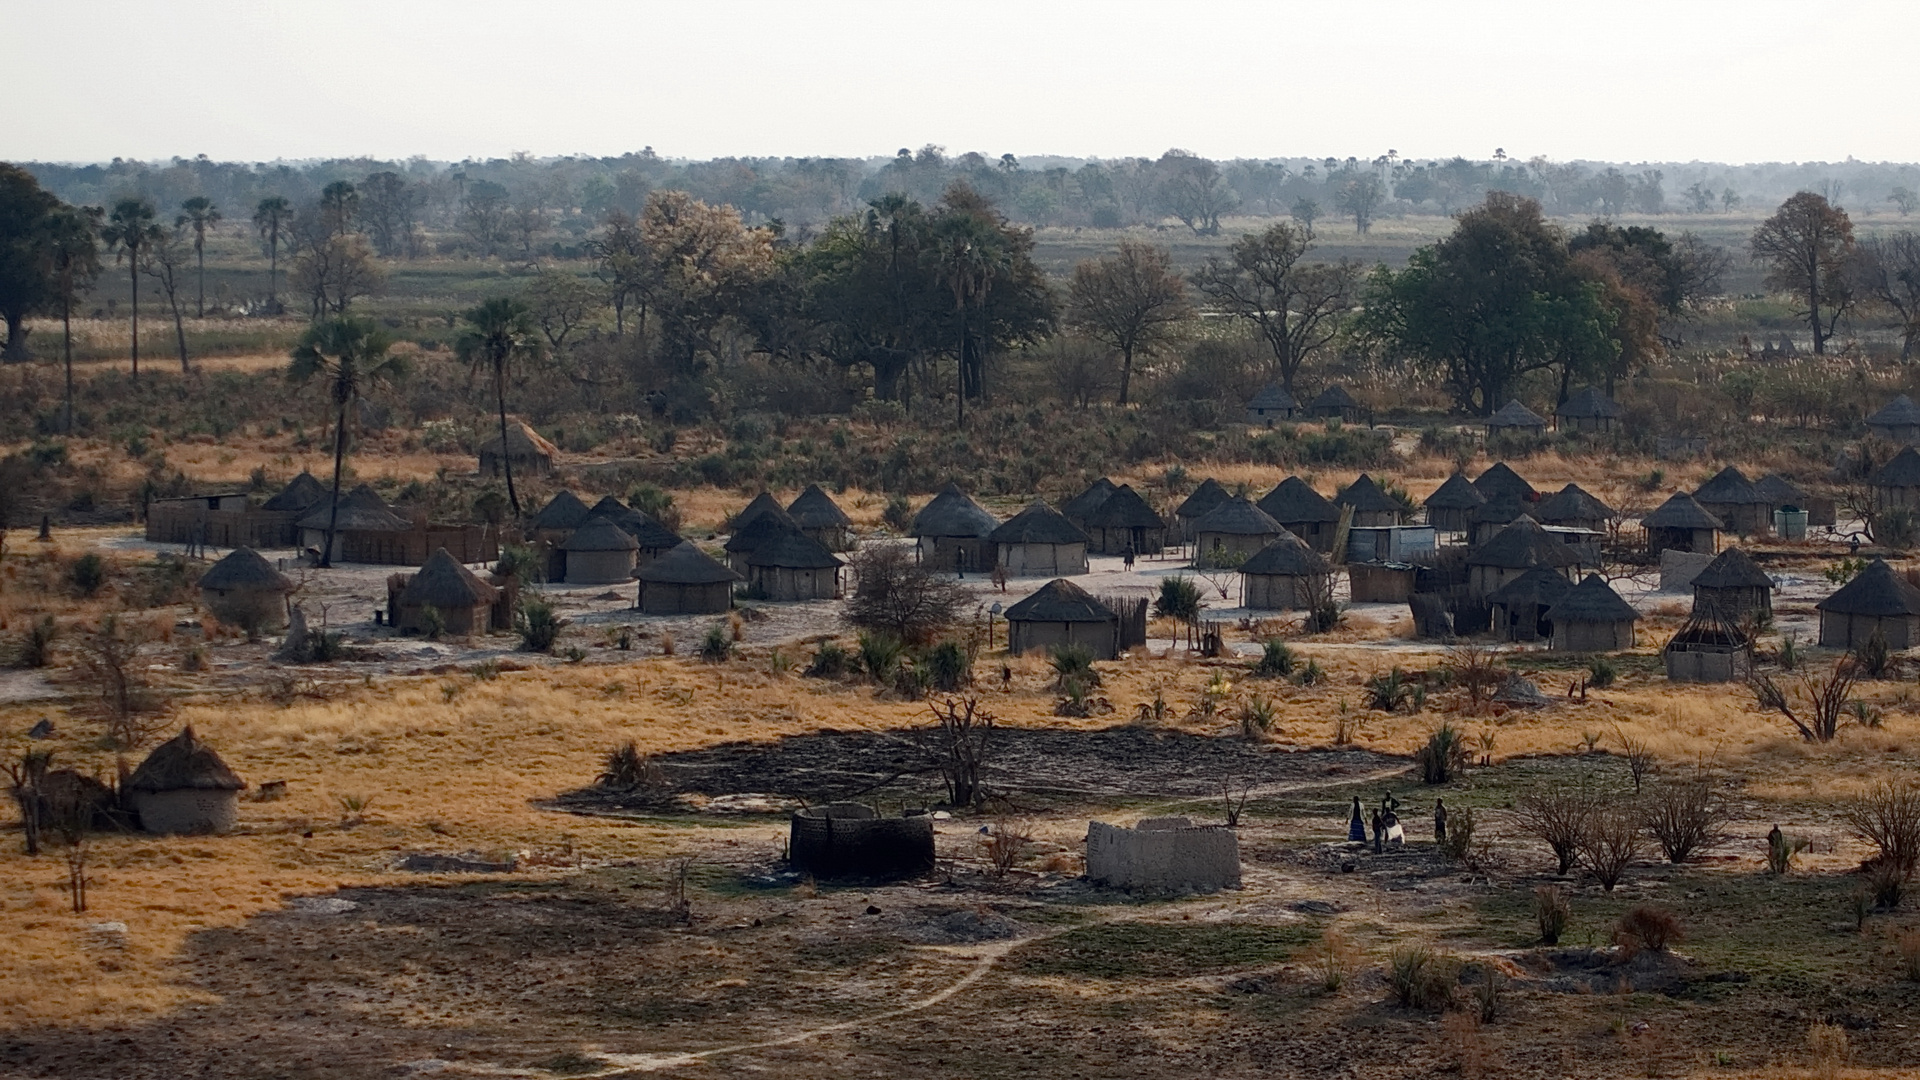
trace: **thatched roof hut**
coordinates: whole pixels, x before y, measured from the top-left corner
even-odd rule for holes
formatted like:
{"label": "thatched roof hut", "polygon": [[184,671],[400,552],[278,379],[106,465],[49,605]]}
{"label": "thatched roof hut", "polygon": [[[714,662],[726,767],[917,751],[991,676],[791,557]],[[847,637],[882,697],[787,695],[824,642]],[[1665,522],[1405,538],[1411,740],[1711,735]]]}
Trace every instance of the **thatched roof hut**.
{"label": "thatched roof hut", "polygon": [[1185,499],[1175,511],[1175,520],[1182,540],[1190,542],[1194,537],[1193,524],[1215,507],[1230,498],[1231,494],[1212,477],[1208,477]]}
{"label": "thatched roof hut", "polygon": [[211,747],[200,741],[190,725],[173,738],[158,746],[125,782],[144,831],[156,834],[196,834],[225,832],[233,826],[237,810],[237,793],[247,787]]}
{"label": "thatched roof hut", "polygon": [[1524,642],[1550,638],[1553,632],[1552,622],[1545,617],[1546,613],[1575,587],[1560,570],[1537,564],[1486,597],[1486,601],[1493,611],[1493,628],[1508,640]]}
{"label": "thatched roof hut", "polygon": [[1534,566],[1543,566],[1570,576],[1583,562],[1579,553],[1547,532],[1531,517],[1523,514],[1510,523],[1490,540],[1471,551],[1466,558],[1469,574],[1469,589],[1472,595],[1487,598]]}
{"label": "thatched roof hut", "polygon": [[1778,473],[1770,473],[1753,482],[1754,490],[1765,498],[1772,510],[1787,508],[1806,510],[1812,501],[1810,494],[1789,479]]}
{"label": "thatched roof hut", "polygon": [[1468,530],[1468,542],[1473,545],[1485,544],[1508,525],[1523,515],[1531,516],[1530,505],[1511,494],[1503,494],[1487,500],[1467,512]]}
{"label": "thatched roof hut", "polygon": [[1868,417],[1865,422],[1871,434],[1888,441],[1910,445],[1920,442],[1920,405],[1916,405],[1907,395],[1902,394]]}
{"label": "thatched roof hut", "polygon": [[551,471],[559,450],[523,421],[510,418],[507,424],[504,444],[498,432],[480,446],[477,452],[479,471],[482,475],[501,475],[503,462],[510,461],[513,469],[530,474],[544,474]]}
{"label": "thatched roof hut", "polygon": [[1896,455],[1870,475],[1868,481],[1873,490],[1876,509],[1883,511],[1897,509],[1920,510],[1920,451],[1910,444],[1903,447]]}
{"label": "thatched roof hut", "polygon": [[798,529],[798,524],[780,503],[769,492],[762,490],[740,512],[733,516],[729,524],[732,531],[737,532],[759,517],[771,516],[781,523]]}
{"label": "thatched roof hut", "polygon": [[950,482],[916,515],[908,532],[918,540],[918,551],[923,562],[940,569],[952,568],[961,571],[984,568],[990,564],[993,553],[988,537],[999,524],[998,520],[960,489],[956,483]]}
{"label": "thatched roof hut", "polygon": [[1331,550],[1337,525],[1342,515],[1339,508],[1297,476],[1289,476],[1255,504],[1291,533],[1305,542],[1316,551],[1327,552]]}
{"label": "thatched roof hut", "polygon": [[1088,535],[1043,500],[1037,500],[991,532],[988,538],[995,548],[997,564],[1010,576],[1073,576],[1088,573],[1088,548],[1091,542]]}
{"label": "thatched roof hut", "polygon": [[733,585],[744,577],[710,557],[689,541],[684,541],[660,557],[641,567],[634,575],[639,581],[636,606],[645,613],[657,615],[712,614],[725,612],[733,606]]}
{"label": "thatched roof hut", "polygon": [[644,563],[677,546],[681,541],[680,537],[658,520],[643,511],[627,506],[612,496],[605,496],[589,511],[588,518],[605,518],[612,521],[634,538],[639,548],[638,563]]}
{"label": "thatched roof hut", "polygon": [[1308,407],[1308,415],[1318,419],[1337,419],[1347,422],[1355,422],[1361,419],[1362,407],[1343,386],[1336,384],[1325,388]]}
{"label": "thatched roof hut", "polygon": [[799,531],[783,511],[777,516],[766,513],[757,514],[736,529],[723,545],[728,557],[728,563],[735,571],[745,575],[749,572],[748,556],[758,547],[786,533]]}
{"label": "thatched roof hut", "polygon": [[1753,666],[1753,642],[1745,632],[1716,608],[1701,608],[1697,606],[1687,622],[1661,650],[1667,676],[1671,682],[1722,682],[1743,681],[1751,675]]}
{"label": "thatched roof hut", "polygon": [[1074,583],[1063,579],[1055,579],[1007,609],[1004,615],[1009,624],[1009,651],[1017,655],[1054,646],[1079,645],[1088,649],[1096,659],[1111,660],[1119,654],[1119,615]]}
{"label": "thatched roof hut", "polygon": [[1774,582],[1740,547],[1729,547],[1718,554],[1692,581],[1695,612],[1710,608],[1716,609],[1728,620],[1739,623],[1752,616],[1764,619],[1771,616],[1771,594]]}
{"label": "thatched roof hut", "polygon": [[1248,401],[1246,408],[1246,422],[1251,425],[1271,428],[1277,422],[1290,421],[1296,418],[1300,410],[1297,400],[1279,383],[1268,383]]}
{"label": "thatched roof hut", "polygon": [[551,498],[528,522],[529,533],[562,536],[580,526],[591,512],[587,504],[570,490],[562,489]]}
{"label": "thatched roof hut", "polygon": [[327,496],[327,489],[310,472],[303,470],[281,490],[262,504],[261,509],[266,511],[303,513]]}
{"label": "thatched roof hut", "polygon": [[832,551],[847,551],[852,545],[852,520],[818,484],[810,484],[787,506],[787,513],[802,532],[820,542]]}
{"label": "thatched roof hut", "polygon": [[1532,503],[1538,499],[1539,493],[1512,468],[1503,461],[1492,465],[1473,481],[1475,487],[1485,499],[1492,500],[1507,494],[1526,503]]}
{"label": "thatched roof hut", "polygon": [[251,548],[241,546],[219,560],[201,576],[198,586],[203,604],[221,622],[242,628],[251,636],[283,627],[287,623],[286,596],[294,590],[294,584]]}
{"label": "thatched roof hut", "polygon": [[1090,516],[1083,527],[1091,539],[1094,552],[1116,556],[1130,551],[1137,555],[1158,553],[1164,547],[1166,524],[1159,514],[1129,485],[1123,484],[1116,488]]}
{"label": "thatched roof hut", "polygon": [[1703,484],[1693,494],[1694,500],[1723,522],[1726,529],[1740,535],[1766,535],[1771,529],[1771,508],[1766,497],[1756,490],[1753,484],[1737,467],[1727,466]]}
{"label": "thatched roof hut", "polygon": [[1245,497],[1235,496],[1224,500],[1195,522],[1194,562],[1198,565],[1235,556],[1249,556],[1263,549],[1286,532],[1283,526]]}
{"label": "thatched roof hut", "polygon": [[638,557],[639,543],[610,517],[590,516],[558,546],[565,554],[565,583],[569,585],[585,585],[623,583],[630,580]]}
{"label": "thatched roof hut", "polygon": [[795,528],[784,528],[746,554],[747,574],[751,591],[774,601],[832,600],[840,597],[842,562],[820,542]]}
{"label": "thatched roof hut", "polygon": [[1515,431],[1538,434],[1545,432],[1546,420],[1516,399],[1510,399],[1508,403],[1488,417],[1485,425],[1490,435]]}
{"label": "thatched roof hut", "polygon": [[1332,501],[1337,506],[1351,507],[1353,511],[1352,524],[1356,526],[1388,526],[1400,524],[1406,508],[1402,503],[1388,496],[1368,474],[1362,473],[1349,485],[1338,493]]}
{"label": "thatched roof hut", "polygon": [[1086,529],[1089,518],[1105,501],[1117,487],[1109,478],[1103,476],[1095,480],[1084,490],[1062,504],[1060,508],[1061,513],[1077,526]]}
{"label": "thatched roof hut", "polygon": [[317,501],[295,525],[300,531],[302,547],[317,550],[325,545],[326,532],[331,519],[335,533],[333,549],[329,554],[332,559],[339,559],[344,545],[344,534],[351,532],[403,532],[412,528],[412,523],[391,508],[369,485],[362,483],[340,499],[338,515],[331,514],[332,499],[330,494]]}
{"label": "thatched roof hut", "polygon": [[1625,417],[1625,410],[1596,386],[1587,386],[1577,391],[1555,410],[1556,424],[1560,431],[1609,431]]}
{"label": "thatched roof hut", "polygon": [[1659,507],[1641,519],[1649,551],[1654,554],[1667,550],[1711,554],[1718,550],[1718,534],[1724,527],[1723,521],[1702,507],[1691,495],[1678,491]]}
{"label": "thatched roof hut", "polygon": [[499,590],[479,577],[452,557],[445,548],[437,548],[417,573],[413,574],[397,597],[393,624],[401,631],[428,632],[433,629],[425,612],[430,607],[438,612],[443,632],[463,637],[486,632],[491,623],[492,606],[501,599]]}
{"label": "thatched roof hut", "polygon": [[1543,498],[1537,503],[1531,513],[1542,525],[1559,526],[1603,532],[1615,513],[1612,508],[1571,481],[1558,492]]}
{"label": "thatched roof hut", "polygon": [[1423,503],[1428,523],[1438,531],[1450,533],[1464,533],[1468,531],[1470,513],[1488,501],[1462,472],[1455,471]]}
{"label": "thatched roof hut", "polygon": [[1634,643],[1634,628],[1638,618],[1637,612],[1598,574],[1590,574],[1545,612],[1545,616],[1552,624],[1552,650],[1574,652],[1618,651],[1631,648]]}
{"label": "thatched roof hut", "polygon": [[1241,565],[1242,606],[1258,610],[1294,610],[1310,608],[1316,603],[1331,596],[1332,566],[1326,557],[1289,532],[1284,532]]}
{"label": "thatched roof hut", "polygon": [[1920,590],[1883,560],[1877,558],[1855,577],[1816,605],[1821,614],[1819,645],[1826,647],[1852,650],[1867,644],[1877,633],[1893,651],[1904,650],[1920,644]]}

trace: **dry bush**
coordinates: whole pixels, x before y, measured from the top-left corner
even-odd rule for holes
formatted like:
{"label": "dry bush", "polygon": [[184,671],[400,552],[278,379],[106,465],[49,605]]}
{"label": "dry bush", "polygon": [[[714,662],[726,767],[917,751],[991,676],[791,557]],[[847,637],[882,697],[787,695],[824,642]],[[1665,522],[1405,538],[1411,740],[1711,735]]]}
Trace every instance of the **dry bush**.
{"label": "dry bush", "polygon": [[1676,864],[1723,842],[1730,813],[1724,801],[1717,797],[1710,783],[1704,778],[1660,784],[1643,800],[1647,828],[1655,838],[1668,861]]}
{"label": "dry bush", "polygon": [[1788,720],[1805,741],[1826,742],[1834,739],[1847,712],[1853,688],[1860,675],[1860,668],[1850,656],[1837,660],[1826,676],[1810,675],[1799,677],[1799,690],[1804,702],[1797,705],[1790,694],[1766,675],[1757,675],[1749,682],[1758,706],[1765,711],[1778,712]]}
{"label": "dry bush", "polygon": [[1477,715],[1482,712],[1483,702],[1504,680],[1505,672],[1497,653],[1485,645],[1470,643],[1462,643],[1449,649],[1444,664],[1450,684],[1461,687],[1468,693],[1470,714]]}
{"label": "dry bush", "polygon": [[1329,929],[1323,935],[1311,954],[1311,966],[1318,976],[1322,990],[1327,993],[1336,993],[1342,988],[1356,965],[1357,952],[1345,935],[1336,929]]}
{"label": "dry bush", "polygon": [[1851,1055],[1849,1039],[1845,1029],[1841,1025],[1816,1022],[1809,1027],[1807,1038],[1812,1073],[1821,1080],[1837,1080]]}
{"label": "dry bush", "polygon": [[145,665],[139,662],[141,648],[149,636],[147,627],[109,613],[95,630],[80,639],[78,651],[82,663],[89,673],[105,714],[108,738],[115,748],[125,751],[136,750],[166,727],[164,702],[151,690]]}
{"label": "dry bush", "polygon": [[1629,865],[1640,855],[1643,846],[1642,815],[1638,807],[1625,799],[1609,804],[1603,804],[1594,809],[1588,822],[1579,850],[1581,860],[1600,882],[1606,892],[1611,893],[1620,881]]}
{"label": "dry bush", "polygon": [[1004,877],[1014,867],[1032,841],[1031,831],[1026,826],[1002,819],[994,823],[989,834],[982,842],[997,877]]}
{"label": "dry bush", "polygon": [[1590,824],[1598,807],[1596,798],[1584,788],[1553,786],[1521,797],[1517,802],[1515,811],[1516,821],[1521,829],[1547,843],[1557,859],[1557,875],[1564,876],[1570,872],[1578,858]]}
{"label": "dry bush", "polygon": [[1657,953],[1666,951],[1671,945],[1684,940],[1684,930],[1677,916],[1657,906],[1642,904],[1634,907],[1620,917],[1614,929],[1613,939],[1629,957],[1643,951]]}
{"label": "dry bush", "polygon": [[984,802],[987,792],[981,780],[981,773],[991,753],[993,731],[997,718],[972,696],[930,704],[936,723],[921,732],[921,741],[940,771],[948,789],[948,805],[956,807],[970,807]]}
{"label": "dry bush", "polygon": [[1571,912],[1568,892],[1558,885],[1538,885],[1533,891],[1533,908],[1542,943],[1553,946],[1558,943],[1570,919]]}
{"label": "dry bush", "polygon": [[1909,930],[1897,934],[1894,943],[1895,952],[1900,961],[1904,977],[1911,981],[1920,982],[1920,930]]}
{"label": "dry bush", "polygon": [[596,780],[597,786],[626,791],[646,790],[653,791],[664,790],[669,784],[663,768],[652,756],[641,752],[634,741],[630,740],[606,754],[603,763],[603,769]]}
{"label": "dry bush", "polygon": [[1388,980],[1396,1000],[1405,1007],[1431,1010],[1445,1008],[1452,1000],[1452,992],[1459,974],[1460,961],[1449,953],[1420,941],[1396,946],[1389,957]]}
{"label": "dry bush", "polygon": [[1652,750],[1644,740],[1621,733],[1617,733],[1621,744],[1621,752],[1626,761],[1633,783],[1636,796],[1641,792],[1645,778],[1654,772],[1655,760]]}
{"label": "dry bush", "polygon": [[845,619],[856,628],[884,632],[908,644],[930,643],[958,619],[973,598],[965,585],[918,561],[911,549],[897,545],[867,545],[852,557],[851,564],[857,581],[854,593],[846,606]]}
{"label": "dry bush", "polygon": [[1879,783],[1865,795],[1855,800],[1842,811],[1842,818],[1857,837],[1875,845],[1878,850],[1877,860],[1896,869],[1905,877],[1911,877],[1920,861],[1920,784],[1888,782]]}
{"label": "dry bush", "polygon": [[1486,1037],[1481,1029],[1482,1023],[1477,1012],[1462,1010],[1447,1013],[1442,1019],[1443,1036],[1452,1053],[1458,1075],[1471,1080],[1485,1075],[1489,1053]]}

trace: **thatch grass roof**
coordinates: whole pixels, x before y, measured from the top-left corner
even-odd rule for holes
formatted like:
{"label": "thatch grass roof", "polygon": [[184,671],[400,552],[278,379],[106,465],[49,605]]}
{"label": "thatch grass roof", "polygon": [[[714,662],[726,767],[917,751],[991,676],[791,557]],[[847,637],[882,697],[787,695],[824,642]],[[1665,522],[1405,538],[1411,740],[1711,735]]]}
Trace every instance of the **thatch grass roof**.
{"label": "thatch grass roof", "polygon": [[1556,416],[1565,419],[1619,419],[1625,416],[1624,408],[1607,396],[1597,386],[1587,386],[1577,391],[1564,403],[1556,409]]}
{"label": "thatch grass roof", "polygon": [[656,519],[640,510],[627,506],[611,495],[600,500],[589,512],[589,518],[605,518],[612,521],[634,538],[641,550],[662,551],[670,549],[681,542],[681,538]]}
{"label": "thatch grass roof", "polygon": [[1036,500],[1018,514],[996,528],[987,538],[993,543],[1006,545],[1029,544],[1062,545],[1078,543],[1087,544],[1090,540],[1086,533],[1042,500]]}
{"label": "thatch grass roof", "polygon": [[1725,526],[1721,520],[1703,507],[1689,493],[1677,492],[1659,507],[1642,518],[1641,523],[1643,528],[1694,530],[1701,529],[1723,530]]}
{"label": "thatch grass roof", "polygon": [[247,786],[226,764],[214,750],[197,739],[193,728],[189,725],[176,736],[157,747],[136,769],[126,783],[127,790],[154,793],[190,790],[239,791]]}
{"label": "thatch grass roof", "polygon": [[1509,493],[1527,503],[1538,498],[1538,492],[1514,470],[1504,462],[1496,462],[1473,481],[1475,488],[1486,498],[1490,500]]}
{"label": "thatch grass roof", "polygon": [[1117,486],[1109,479],[1103,476],[1094,481],[1084,490],[1077,495],[1063,503],[1060,509],[1063,514],[1071,519],[1085,521],[1110,496]]}
{"label": "thatch grass roof", "polygon": [[563,489],[556,494],[530,519],[529,526],[533,530],[554,531],[568,531],[579,527],[592,511],[572,490]]}
{"label": "thatch grass roof", "polygon": [[444,612],[493,603],[499,597],[499,591],[456,560],[443,547],[436,549],[419,571],[412,576],[400,594],[398,603],[403,609],[430,605]]}
{"label": "thatch grass roof", "polygon": [[1545,428],[1546,420],[1516,399],[1511,399],[1507,404],[1487,418],[1486,425],[1489,429],[1504,428]]}
{"label": "thatch grass roof", "polygon": [[262,510],[282,512],[303,512],[327,496],[327,489],[309,472],[303,470],[281,490],[262,504]]}
{"label": "thatch grass roof", "polygon": [[779,518],[769,514],[758,514],[735,531],[727,540],[723,546],[727,552],[735,554],[748,553],[786,532],[798,532],[798,527],[782,514]]}
{"label": "thatch grass roof", "polygon": [[1427,510],[1471,510],[1486,503],[1486,499],[1461,472],[1454,472],[1422,503]]}
{"label": "thatch grass roof", "polygon": [[1291,532],[1283,531],[1277,539],[1244,561],[1238,570],[1244,575],[1269,576],[1307,576],[1325,574],[1332,570],[1328,559],[1311,548]]}
{"label": "thatch grass roof", "polygon": [[1293,410],[1299,408],[1296,400],[1280,383],[1267,383],[1247,404],[1247,409],[1266,411]]}
{"label": "thatch grass roof", "polygon": [[637,551],[640,546],[633,536],[612,519],[604,516],[591,516],[575,530],[558,546],[564,551],[575,552]]}
{"label": "thatch grass roof", "polygon": [[1712,589],[1751,588],[1773,589],[1773,581],[1740,547],[1729,547],[1722,551],[1691,580],[1694,587]]}
{"label": "thatch grass roof", "polygon": [[1639,615],[1599,574],[1589,574],[1545,613],[1546,617],[1555,623],[1572,622],[1604,622],[1637,621]]}
{"label": "thatch grass roof", "polygon": [[1283,526],[1245,497],[1234,496],[1221,503],[1196,521],[1191,528],[1197,533],[1212,533],[1249,536],[1276,535],[1285,531]]}
{"label": "thatch grass roof", "polygon": [[800,569],[824,569],[841,566],[842,562],[819,541],[792,527],[785,527],[749,552],[745,558],[749,566],[760,567]]}
{"label": "thatch grass roof", "polygon": [[1897,396],[1885,406],[1868,417],[1865,422],[1871,426],[1886,426],[1895,427],[1920,425],[1920,407],[1907,395],[1902,394]]}
{"label": "thatch grass roof", "polygon": [[1805,508],[1811,500],[1808,493],[1779,473],[1770,473],[1754,482],[1754,488],[1772,505],[1779,507]]}
{"label": "thatch grass roof", "polygon": [[1818,610],[1840,614],[1876,617],[1897,617],[1920,615],[1920,589],[1909,582],[1882,559],[1877,558],[1849,582],[1815,605]]}
{"label": "thatch grass roof", "polygon": [[916,537],[985,538],[999,525],[999,521],[962,491],[957,484],[950,482],[917,514],[912,523],[910,534]]}
{"label": "thatch grass roof", "polygon": [[1558,492],[1541,500],[1532,511],[1532,515],[1543,524],[1552,525],[1580,522],[1606,521],[1615,515],[1612,508],[1571,481]]}
{"label": "thatch grass roof", "polygon": [[1553,568],[1579,565],[1580,557],[1569,546],[1548,533],[1531,517],[1523,514],[1467,556],[1468,566],[1490,566],[1505,569],[1521,569],[1542,565]]}
{"label": "thatch grass roof", "polygon": [[1114,612],[1077,585],[1065,579],[1055,579],[1007,609],[1003,616],[1010,621],[1051,622],[1115,622],[1118,618]]}
{"label": "thatch grass roof", "polygon": [[1310,408],[1315,411],[1326,409],[1357,409],[1360,405],[1342,385],[1334,384],[1325,388],[1313,401]]}
{"label": "thatch grass roof", "polygon": [[1487,596],[1488,604],[1512,608],[1528,604],[1552,606],[1575,587],[1564,575],[1546,566],[1534,566]]}
{"label": "thatch grass roof", "polygon": [[790,518],[802,529],[846,528],[852,526],[852,521],[829,495],[817,484],[809,484],[788,506],[786,511]]}
{"label": "thatch grass roof", "polygon": [[1349,485],[1335,496],[1333,501],[1336,506],[1350,506],[1357,512],[1404,512],[1405,508],[1402,504],[1386,495],[1368,474],[1362,473]]}
{"label": "thatch grass roof", "polygon": [[1212,477],[1207,477],[1180,505],[1175,512],[1175,517],[1183,519],[1199,519],[1214,508],[1232,497],[1230,493]]}
{"label": "thatch grass roof", "polygon": [[[411,522],[397,513],[368,485],[363,482],[340,500],[340,509],[333,527],[338,531],[405,531],[412,527]],[[330,496],[321,498],[296,524],[299,529],[324,530],[328,528],[332,501]]]}
{"label": "thatch grass roof", "polygon": [[1752,482],[1736,467],[1731,465],[1724,468],[1703,484],[1693,494],[1696,501],[1704,505],[1762,504],[1768,500],[1756,490]]}
{"label": "thatch grass roof", "polygon": [[741,575],[709,556],[690,541],[684,541],[639,569],[634,576],[648,584],[701,585],[733,582],[743,580]]}
{"label": "thatch grass roof", "polygon": [[755,496],[746,507],[732,518],[730,524],[732,530],[736,532],[761,516],[770,516],[782,523],[797,528],[797,523],[769,492],[763,491]]}
{"label": "thatch grass roof", "polygon": [[1524,514],[1528,514],[1529,506],[1513,494],[1507,493],[1485,501],[1470,510],[1468,520],[1474,524],[1505,524],[1513,521]]}
{"label": "thatch grass roof", "polygon": [[1166,524],[1157,512],[1130,485],[1124,484],[1116,488],[1088,519],[1088,526],[1105,529],[1135,528],[1164,529]]}
{"label": "thatch grass roof", "polygon": [[1289,476],[1257,502],[1258,507],[1283,525],[1306,523],[1336,523],[1341,517],[1340,509],[1297,476]]}
{"label": "thatch grass roof", "polygon": [[294,584],[270,564],[265,558],[249,547],[239,547],[218,561],[203,574],[198,583],[198,588],[225,591],[233,590],[284,593],[293,591]]}
{"label": "thatch grass roof", "polygon": [[1920,452],[1911,446],[1905,446],[1890,460],[1875,471],[1869,479],[1870,485],[1878,487],[1909,487],[1920,486]]}
{"label": "thatch grass roof", "polygon": [[[509,418],[506,430],[506,444],[510,451],[509,456],[515,458],[545,457],[551,459],[559,454],[558,448],[523,421]],[[480,456],[497,456],[501,455],[502,439],[497,432],[477,449]]]}

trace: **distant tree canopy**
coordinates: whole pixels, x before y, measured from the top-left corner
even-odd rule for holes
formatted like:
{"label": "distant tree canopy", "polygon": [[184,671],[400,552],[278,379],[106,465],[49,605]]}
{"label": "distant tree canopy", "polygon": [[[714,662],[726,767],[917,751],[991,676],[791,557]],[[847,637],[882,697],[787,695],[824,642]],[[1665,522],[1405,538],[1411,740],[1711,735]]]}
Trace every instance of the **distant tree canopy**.
{"label": "distant tree canopy", "polygon": [[31,172],[0,162],[0,316],[5,318],[6,338],[0,357],[11,363],[27,357],[24,322],[29,315],[56,309],[62,295],[56,270],[56,238],[59,214],[64,208],[60,200],[42,188]]}
{"label": "distant tree canopy", "polygon": [[1826,196],[1805,190],[1790,197],[1753,232],[1749,245],[1752,258],[1767,265],[1767,286],[1796,296],[1803,306],[1798,313],[1810,326],[1814,354],[1821,355],[1840,318],[1857,303],[1848,269],[1855,247],[1852,222],[1844,210],[1832,205]]}

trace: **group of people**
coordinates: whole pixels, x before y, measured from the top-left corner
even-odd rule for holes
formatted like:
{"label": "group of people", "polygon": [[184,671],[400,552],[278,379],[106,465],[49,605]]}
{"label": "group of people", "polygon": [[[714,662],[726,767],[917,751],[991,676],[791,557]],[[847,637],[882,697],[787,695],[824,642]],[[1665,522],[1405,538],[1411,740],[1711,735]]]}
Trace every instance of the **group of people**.
{"label": "group of people", "polygon": [[[1372,810],[1370,819],[1374,854],[1381,854],[1387,844],[1402,845],[1405,841],[1404,829],[1397,816],[1398,800],[1388,791],[1383,797],[1380,805]],[[1366,844],[1369,838],[1368,819],[1363,814],[1360,798],[1356,795],[1352,800],[1348,832],[1348,841]],[[1434,829],[1436,842],[1446,840],[1447,812],[1442,799],[1435,798]]]}

